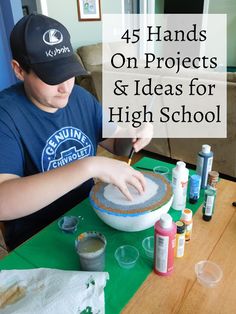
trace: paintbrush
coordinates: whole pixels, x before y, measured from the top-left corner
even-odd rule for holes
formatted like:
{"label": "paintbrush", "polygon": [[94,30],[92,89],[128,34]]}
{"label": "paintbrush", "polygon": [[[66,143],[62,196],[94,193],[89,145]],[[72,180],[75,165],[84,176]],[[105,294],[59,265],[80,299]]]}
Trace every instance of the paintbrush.
{"label": "paintbrush", "polygon": [[132,158],[134,154],[134,152],[135,152],[133,147],[132,146],[128,159],[129,157],[128,161],[128,165],[131,165]]}
{"label": "paintbrush", "polygon": [[153,171],[153,169],[144,167],[137,166],[134,168],[139,169],[140,169],[148,171]]}

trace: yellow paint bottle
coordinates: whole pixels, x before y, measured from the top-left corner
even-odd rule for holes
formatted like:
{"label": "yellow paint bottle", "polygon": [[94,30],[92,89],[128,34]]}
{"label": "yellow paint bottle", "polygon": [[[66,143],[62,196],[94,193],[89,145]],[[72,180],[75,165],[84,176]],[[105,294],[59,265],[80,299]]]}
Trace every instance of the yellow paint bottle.
{"label": "yellow paint bottle", "polygon": [[185,223],[181,221],[177,221],[176,224],[177,228],[176,239],[175,253],[175,257],[182,257],[184,256],[185,240]]}

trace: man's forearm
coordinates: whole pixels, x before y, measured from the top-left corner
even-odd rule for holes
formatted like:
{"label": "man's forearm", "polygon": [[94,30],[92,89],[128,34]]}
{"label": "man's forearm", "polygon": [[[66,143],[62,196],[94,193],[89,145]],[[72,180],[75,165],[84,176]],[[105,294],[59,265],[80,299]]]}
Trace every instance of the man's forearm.
{"label": "man's forearm", "polygon": [[13,219],[28,215],[48,205],[71,190],[75,188],[92,177],[91,162],[93,157],[89,157],[50,171],[26,177],[21,177],[12,179],[5,181],[0,184],[0,220],[6,220]]}

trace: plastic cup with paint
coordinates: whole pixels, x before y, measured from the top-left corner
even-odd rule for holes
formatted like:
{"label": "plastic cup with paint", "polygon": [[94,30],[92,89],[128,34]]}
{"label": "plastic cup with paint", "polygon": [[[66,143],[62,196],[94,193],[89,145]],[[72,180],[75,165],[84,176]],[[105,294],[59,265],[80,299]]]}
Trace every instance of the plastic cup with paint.
{"label": "plastic cup with paint", "polygon": [[153,168],[153,172],[160,175],[164,177],[169,181],[171,180],[170,176],[170,172],[168,167],[164,166],[157,166]]}
{"label": "plastic cup with paint", "polygon": [[76,241],[75,242],[76,250],[79,257],[81,270],[88,271],[103,271],[105,267],[105,250],[107,242],[105,237],[101,233],[94,231],[88,231],[90,232],[85,232],[79,235]]}
{"label": "plastic cup with paint", "polygon": [[63,217],[59,219],[58,224],[59,228],[64,232],[69,233],[74,233],[77,229],[78,224],[79,222],[79,218],[75,216],[63,216]]}

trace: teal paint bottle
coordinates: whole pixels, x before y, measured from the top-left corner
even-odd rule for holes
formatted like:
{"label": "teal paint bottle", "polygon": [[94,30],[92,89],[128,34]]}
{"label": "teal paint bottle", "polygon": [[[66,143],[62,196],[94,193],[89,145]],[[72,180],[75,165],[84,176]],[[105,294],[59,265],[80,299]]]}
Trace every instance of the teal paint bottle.
{"label": "teal paint bottle", "polygon": [[201,150],[198,154],[197,163],[197,167],[196,171],[199,176],[201,176],[201,188],[206,189],[207,187],[208,173],[211,171],[213,162],[213,153],[211,150],[211,146],[206,144],[202,145],[202,152]]}
{"label": "teal paint bottle", "polygon": [[208,221],[210,221],[214,212],[214,208],[216,195],[216,190],[212,189],[206,189],[204,195],[204,202],[202,210],[203,216],[202,215],[203,220]]}

